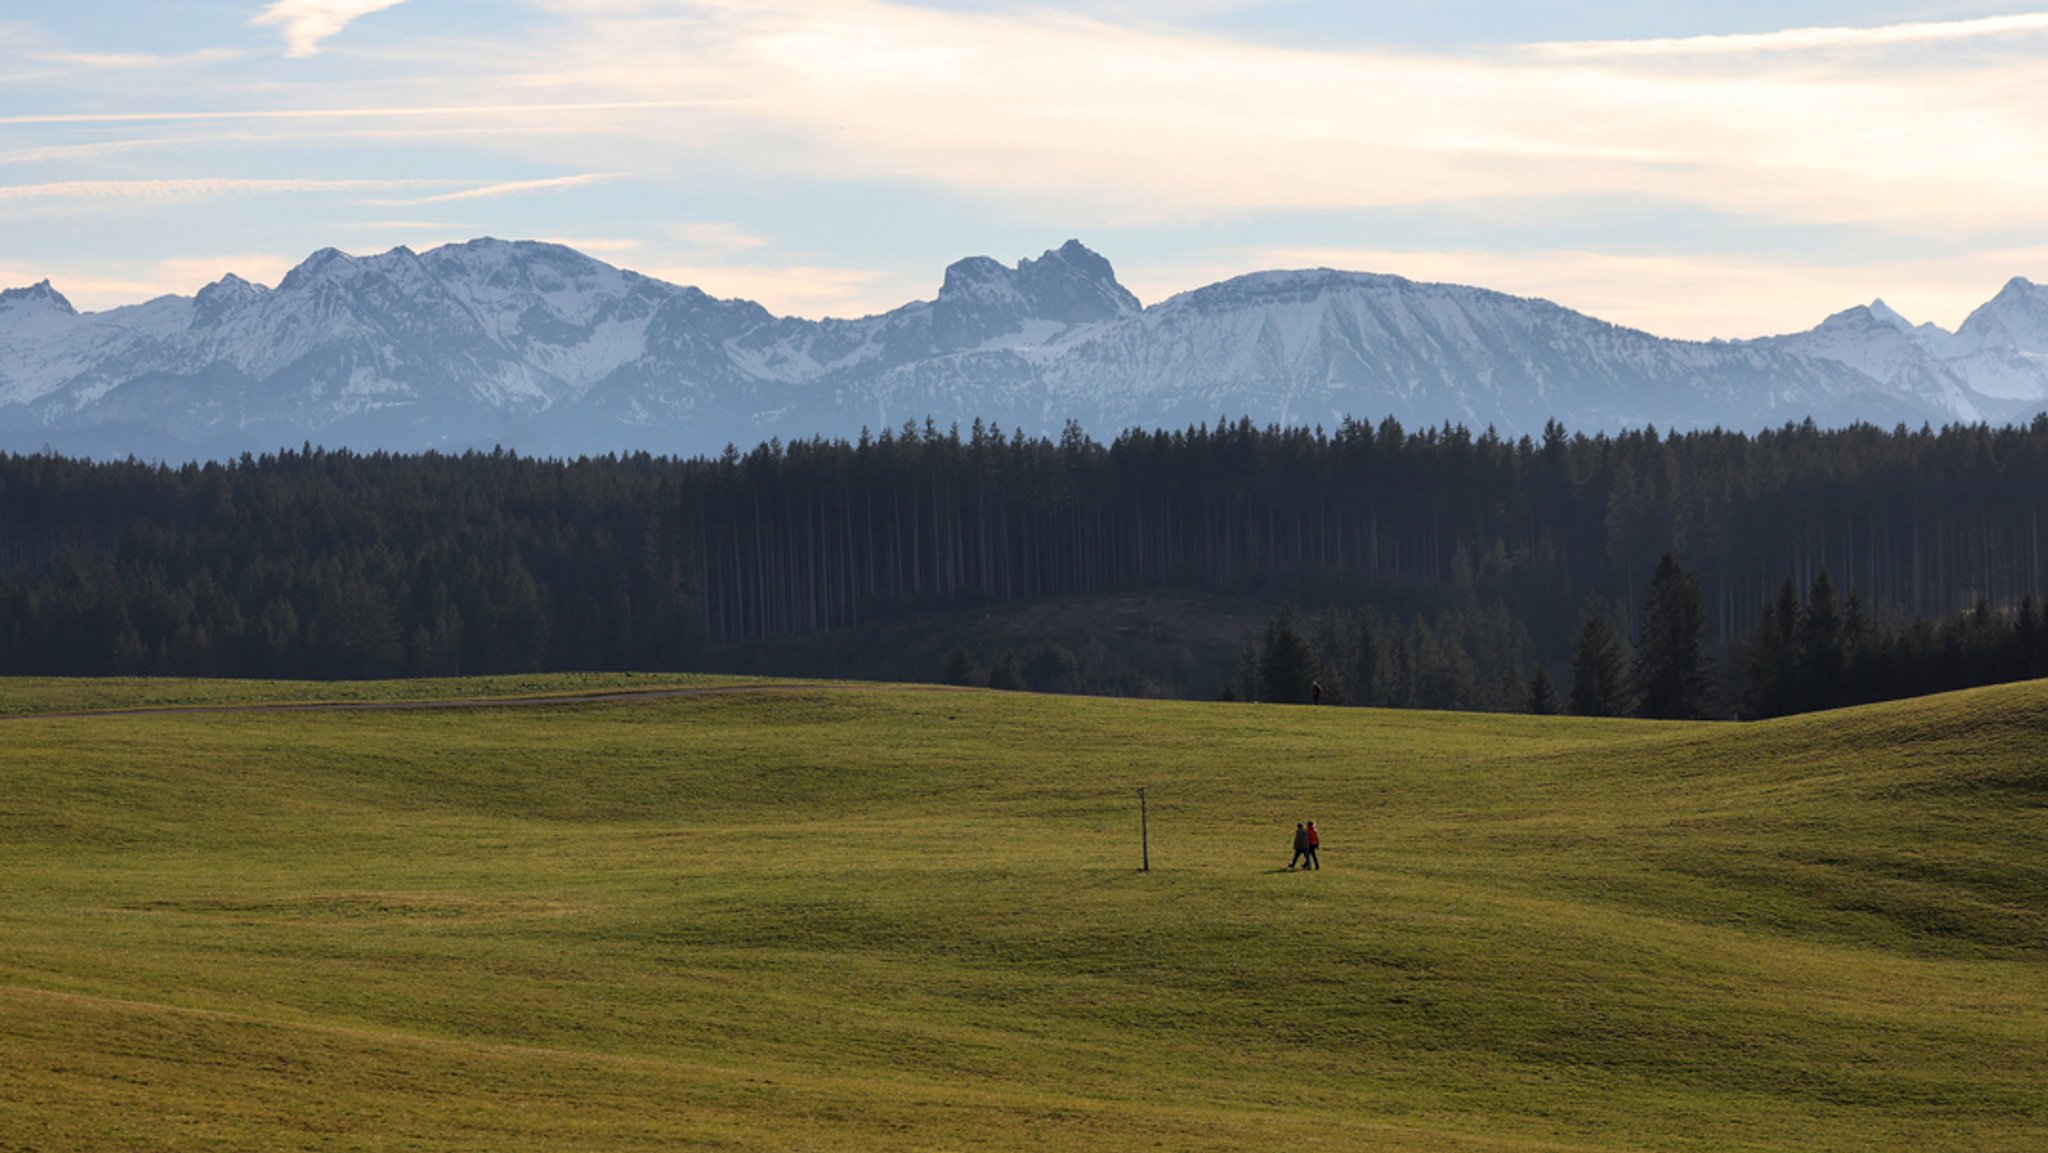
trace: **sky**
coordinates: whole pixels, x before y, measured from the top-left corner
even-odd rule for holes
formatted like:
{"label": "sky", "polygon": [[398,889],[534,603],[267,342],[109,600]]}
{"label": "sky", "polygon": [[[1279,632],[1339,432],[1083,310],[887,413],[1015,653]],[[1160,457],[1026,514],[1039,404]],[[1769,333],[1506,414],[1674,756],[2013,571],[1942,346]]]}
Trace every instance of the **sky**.
{"label": "sky", "polygon": [[859,316],[934,295],[946,264],[972,254],[1013,262],[1076,238],[1105,255],[1145,303],[1250,270],[1325,266],[1463,283],[1539,297],[1664,336],[1740,338],[1808,328],[1830,313],[1880,297],[1912,319],[1952,328],[2014,275],[2048,282],[2048,8],[2004,4],[1725,0],[1714,5],[1636,0],[1143,0],[1087,5],[973,0],[78,0],[60,5],[0,4],[0,287],[49,279],[81,309],[96,310],[198,288],[230,271],[266,285],[323,246],[361,254],[490,236],[561,241],[619,266],[803,316]]}

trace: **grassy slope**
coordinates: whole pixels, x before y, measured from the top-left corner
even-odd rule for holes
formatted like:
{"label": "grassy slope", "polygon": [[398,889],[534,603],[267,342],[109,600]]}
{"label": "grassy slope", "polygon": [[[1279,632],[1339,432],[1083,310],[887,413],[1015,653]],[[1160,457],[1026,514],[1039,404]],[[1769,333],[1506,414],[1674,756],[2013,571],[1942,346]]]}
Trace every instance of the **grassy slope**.
{"label": "grassy slope", "polygon": [[[2043,1148],[2048,1131],[2048,683],[1740,728],[840,688],[575,708],[0,721],[0,1149],[942,1149],[1339,1147],[1401,1150]],[[1281,872],[1293,821],[1310,815],[1327,831],[1322,874]],[[1150,785],[1154,872],[1136,874],[1134,784]]]}
{"label": "grassy slope", "polygon": [[754,679],[739,676],[674,673],[573,673],[378,681],[289,681],[153,678],[0,678],[0,717],[69,712],[283,704],[443,701],[654,690],[740,683]]}

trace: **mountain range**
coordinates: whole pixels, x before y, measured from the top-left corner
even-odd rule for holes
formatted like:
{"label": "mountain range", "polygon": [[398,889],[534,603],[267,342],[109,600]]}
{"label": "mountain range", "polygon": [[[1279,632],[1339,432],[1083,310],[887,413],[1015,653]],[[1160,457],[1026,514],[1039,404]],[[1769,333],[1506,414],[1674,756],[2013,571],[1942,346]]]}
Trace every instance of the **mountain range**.
{"label": "mountain range", "polygon": [[1104,258],[1075,240],[1011,267],[982,256],[951,264],[935,298],[859,319],[801,320],[617,268],[561,245],[485,238],[417,253],[403,247],[363,258],[324,248],[267,288],[230,275],[196,293],[82,315],[48,282],[0,292],[0,448],[166,459],[223,457],[310,442],[365,451],[507,447],[548,456],[635,450],[697,455],[777,437],[846,436],[930,420],[1055,434],[1072,420],[1096,435],[1227,419],[1333,426],[1347,417],[1534,433],[1552,418],[1574,429],[1764,427],[1810,418],[1823,425],[2026,420],[2048,407],[2048,288],[2016,277],[1953,332],[1908,321],[1879,301],[1834,314],[1810,331],[1752,340],[1696,342],[1660,338],[1539,300],[1468,287],[1325,269],[1250,273],[1142,306]]}

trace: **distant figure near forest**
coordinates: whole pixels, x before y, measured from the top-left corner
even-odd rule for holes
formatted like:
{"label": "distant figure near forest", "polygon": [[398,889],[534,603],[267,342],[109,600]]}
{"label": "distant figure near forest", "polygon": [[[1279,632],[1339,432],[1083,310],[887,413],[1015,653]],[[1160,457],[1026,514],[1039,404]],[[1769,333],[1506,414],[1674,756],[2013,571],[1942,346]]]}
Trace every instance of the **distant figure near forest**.
{"label": "distant figure near forest", "polygon": [[1310,855],[1309,836],[1306,826],[1301,823],[1297,823],[1293,843],[1293,855],[1288,866],[1288,871],[1293,871],[1302,860]]}
{"label": "distant figure near forest", "polygon": [[1323,687],[1318,680],[1311,682],[1310,691],[1312,704],[1320,705],[1324,692]]}

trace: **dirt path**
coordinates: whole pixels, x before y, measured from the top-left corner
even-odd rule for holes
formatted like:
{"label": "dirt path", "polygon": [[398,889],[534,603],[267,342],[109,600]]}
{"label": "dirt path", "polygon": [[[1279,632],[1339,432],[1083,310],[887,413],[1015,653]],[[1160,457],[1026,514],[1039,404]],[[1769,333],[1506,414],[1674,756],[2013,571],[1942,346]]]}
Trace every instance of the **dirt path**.
{"label": "dirt path", "polygon": [[[784,682],[768,684],[745,684],[606,691],[498,698],[459,698],[414,701],[296,702],[142,707],[64,712],[29,713],[0,716],[0,723],[12,721],[251,713],[463,710],[643,703],[678,698],[733,695],[855,690],[870,686],[821,682]],[[943,690],[945,686],[894,686],[912,690]]]}

